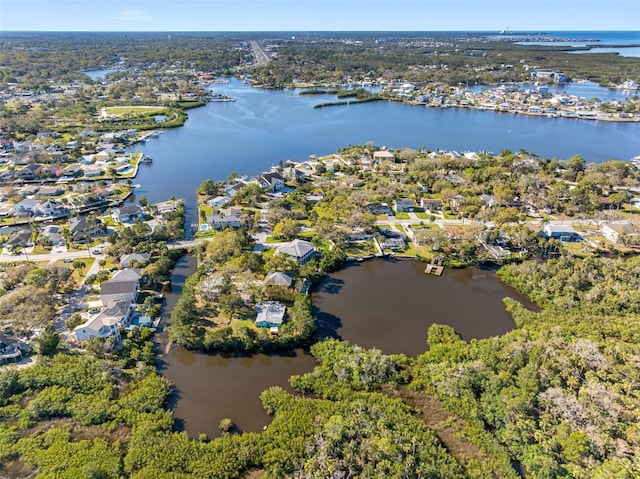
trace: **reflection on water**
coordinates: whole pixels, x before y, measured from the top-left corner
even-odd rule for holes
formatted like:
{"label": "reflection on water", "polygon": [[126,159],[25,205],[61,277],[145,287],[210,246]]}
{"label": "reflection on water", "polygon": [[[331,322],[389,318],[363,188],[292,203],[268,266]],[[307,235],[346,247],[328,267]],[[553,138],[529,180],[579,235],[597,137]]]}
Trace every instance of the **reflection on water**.
{"label": "reflection on water", "polygon": [[[509,296],[530,304],[514,291],[501,283],[493,271],[476,268],[457,270],[448,269],[441,278],[423,273],[425,264],[414,261],[377,260],[353,265],[328,277],[313,295],[314,304],[317,308],[317,322],[320,337],[342,338],[368,348],[376,347],[387,353],[402,353],[416,355],[426,350],[426,333],[429,325],[437,322],[451,325],[465,339],[486,337],[501,334],[513,328],[514,322],[504,309],[502,298]],[[256,355],[251,357],[228,357],[197,353],[174,346],[167,350],[166,336],[160,332],[158,336],[158,367],[161,373],[174,384],[176,390],[170,405],[176,418],[177,427],[187,431],[192,438],[206,432],[210,437],[219,435],[218,425],[221,419],[230,418],[241,431],[259,431],[271,421],[262,408],[259,398],[261,392],[272,385],[288,388],[288,377],[310,371],[314,365],[314,359],[303,351],[297,351],[289,356]],[[166,295],[167,303],[163,317],[165,321],[181,290],[185,279],[195,268],[195,261],[186,255],[178,263],[172,277],[172,292]]]}
{"label": "reflection on water", "polygon": [[[503,298],[508,297],[516,298],[531,307],[531,302],[503,284],[491,269],[469,268],[458,270],[446,269],[443,276],[438,277],[424,273],[425,264],[411,260],[401,261],[385,260],[356,264],[332,275],[313,296],[314,304],[317,308],[319,336],[341,338],[368,348],[376,347],[387,353],[404,353],[415,356],[425,350],[427,328],[434,323],[449,324],[465,339],[488,337],[503,334],[516,326],[504,307]],[[341,285],[339,294],[334,294],[335,284]]]}

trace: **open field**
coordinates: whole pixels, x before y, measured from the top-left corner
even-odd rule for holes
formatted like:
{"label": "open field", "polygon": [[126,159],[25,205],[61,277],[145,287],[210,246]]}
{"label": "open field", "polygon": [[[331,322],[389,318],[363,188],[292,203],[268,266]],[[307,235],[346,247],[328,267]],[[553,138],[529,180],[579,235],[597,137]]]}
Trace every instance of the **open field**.
{"label": "open field", "polygon": [[161,106],[119,106],[115,107],[106,107],[106,113],[109,115],[113,115],[122,116],[128,114],[143,114],[158,113],[162,112],[165,108]]}

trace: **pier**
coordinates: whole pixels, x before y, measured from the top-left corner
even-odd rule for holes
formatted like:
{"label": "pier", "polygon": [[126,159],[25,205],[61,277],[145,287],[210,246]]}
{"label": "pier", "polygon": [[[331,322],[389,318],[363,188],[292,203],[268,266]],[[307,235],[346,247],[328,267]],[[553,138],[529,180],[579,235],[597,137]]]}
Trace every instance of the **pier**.
{"label": "pier", "polygon": [[431,262],[426,267],[424,272],[427,274],[432,274],[437,276],[441,276],[443,274],[444,268],[443,262],[444,258],[440,256],[433,258]]}

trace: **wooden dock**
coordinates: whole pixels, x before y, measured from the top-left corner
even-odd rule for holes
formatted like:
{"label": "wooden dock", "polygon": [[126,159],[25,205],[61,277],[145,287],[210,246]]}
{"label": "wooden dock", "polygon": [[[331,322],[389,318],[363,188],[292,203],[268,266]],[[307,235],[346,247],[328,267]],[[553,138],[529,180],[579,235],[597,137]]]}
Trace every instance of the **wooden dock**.
{"label": "wooden dock", "polygon": [[425,270],[425,273],[430,274],[436,275],[437,276],[441,276],[444,270],[444,266],[440,265],[432,264],[428,264]]}

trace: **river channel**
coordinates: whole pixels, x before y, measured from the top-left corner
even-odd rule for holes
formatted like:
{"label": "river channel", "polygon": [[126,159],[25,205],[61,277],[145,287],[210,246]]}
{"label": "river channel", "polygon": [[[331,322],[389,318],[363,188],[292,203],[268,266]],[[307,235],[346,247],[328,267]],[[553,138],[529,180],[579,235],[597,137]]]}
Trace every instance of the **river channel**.
{"label": "river channel", "polygon": [[[516,152],[521,148],[544,157],[565,159],[580,153],[587,161],[600,162],[611,158],[627,160],[640,153],[640,124],[576,119],[548,118],[455,108],[441,109],[384,101],[316,109],[315,104],[335,100],[335,96],[299,95],[297,91],[254,89],[233,78],[228,84],[213,84],[210,90],[235,98],[235,102],[211,102],[200,108],[189,110],[189,118],[183,127],[165,130],[156,138],[133,147],[153,158],[153,164],[142,164],[135,182],[142,185],[135,195],[146,195],[150,202],[165,201],[171,196],[185,199],[189,223],[198,222],[195,210],[195,190],[204,179],[224,180],[233,172],[244,175],[254,176],[283,160],[304,161],[312,154],[321,155],[330,154],[347,145],[371,142],[393,148],[405,147],[467,151],[492,151],[498,153],[506,148]],[[588,84],[571,86],[573,92],[582,96],[610,97],[617,92]]]}
{"label": "river channel", "polygon": [[[427,328],[434,323],[450,324],[464,339],[481,338],[502,334],[514,328],[514,322],[504,309],[503,297],[511,297],[531,306],[527,299],[502,283],[493,271],[476,268],[448,270],[440,277],[424,274],[424,264],[414,261],[375,260],[350,266],[329,276],[313,294],[320,337],[338,337],[368,348],[376,347],[387,353],[404,353],[413,357],[425,351]],[[300,350],[289,356],[256,355],[251,357],[235,358],[197,353],[173,346],[168,351],[166,336],[162,331],[157,337],[159,371],[175,385],[171,406],[179,429],[187,431],[192,438],[204,432],[211,437],[219,435],[218,425],[221,419],[230,418],[242,431],[260,431],[270,420],[263,410],[259,400],[259,393],[274,384],[287,388],[290,376],[310,371],[314,364],[312,357]],[[195,271],[195,260],[185,255],[177,264],[172,277],[172,292],[167,294],[162,324],[166,325],[171,311],[187,276]]]}

